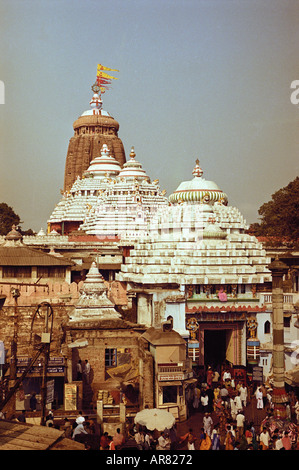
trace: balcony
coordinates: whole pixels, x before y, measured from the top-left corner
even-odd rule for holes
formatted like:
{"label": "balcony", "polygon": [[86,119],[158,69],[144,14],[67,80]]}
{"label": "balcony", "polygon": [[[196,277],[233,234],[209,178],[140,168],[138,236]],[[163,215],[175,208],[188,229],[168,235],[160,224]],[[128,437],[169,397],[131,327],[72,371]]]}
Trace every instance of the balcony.
{"label": "balcony", "polygon": [[[284,310],[295,311],[294,305],[299,302],[299,293],[284,293],[283,296],[283,304]],[[268,293],[261,293],[260,296],[260,300],[261,304],[263,304],[268,308],[272,308],[272,293],[270,292]]]}
{"label": "balcony", "polygon": [[181,362],[173,363],[161,363],[157,365],[157,377],[158,381],[181,381],[186,380],[193,377],[192,364],[191,359],[187,359]]}

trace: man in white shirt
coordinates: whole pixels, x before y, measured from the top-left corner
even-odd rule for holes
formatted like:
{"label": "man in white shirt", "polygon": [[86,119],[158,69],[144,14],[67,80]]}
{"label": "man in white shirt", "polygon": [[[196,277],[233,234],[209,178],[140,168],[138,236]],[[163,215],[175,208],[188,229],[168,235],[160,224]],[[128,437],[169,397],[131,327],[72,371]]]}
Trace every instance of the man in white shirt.
{"label": "man in white shirt", "polygon": [[158,439],[158,446],[157,444],[156,450],[169,450],[170,448],[170,442],[171,444],[169,437],[164,434],[164,432],[163,431]]}
{"label": "man in white shirt", "polygon": [[239,389],[240,395],[241,400],[243,407],[246,407],[247,403],[247,387],[245,385],[241,385]]}
{"label": "man in white shirt", "polygon": [[244,427],[245,417],[243,413],[239,412],[238,413],[236,419],[237,430],[240,438],[243,434],[244,432]]}
{"label": "man in white shirt", "polygon": [[260,444],[262,445],[262,449],[264,450],[268,450],[269,449],[270,437],[268,430],[264,427],[261,433],[260,434]]}

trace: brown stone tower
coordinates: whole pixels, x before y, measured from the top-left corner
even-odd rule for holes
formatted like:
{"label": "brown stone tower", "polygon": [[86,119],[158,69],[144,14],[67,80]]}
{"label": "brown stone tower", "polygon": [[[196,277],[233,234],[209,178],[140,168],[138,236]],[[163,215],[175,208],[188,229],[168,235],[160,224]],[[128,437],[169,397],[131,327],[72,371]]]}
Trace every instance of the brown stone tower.
{"label": "brown stone tower", "polygon": [[108,146],[111,155],[119,162],[122,167],[126,160],[124,148],[122,141],[118,136],[119,124],[115,119],[102,109],[102,102],[99,94],[95,92],[90,103],[91,109],[83,113],[73,124],[74,131],[74,135],[70,140],[66,160],[64,182],[64,192],[69,190],[78,176],[82,177],[85,170],[87,170],[91,161],[100,155],[100,151],[104,143]]}

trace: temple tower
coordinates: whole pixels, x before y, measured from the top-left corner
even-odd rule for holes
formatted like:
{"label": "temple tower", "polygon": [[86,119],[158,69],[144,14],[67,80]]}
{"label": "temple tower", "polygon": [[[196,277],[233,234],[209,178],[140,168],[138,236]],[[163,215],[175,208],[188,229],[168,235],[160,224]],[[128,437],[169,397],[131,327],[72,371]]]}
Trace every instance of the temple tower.
{"label": "temple tower", "polygon": [[102,103],[100,91],[100,87],[95,84],[92,87],[93,95],[90,104],[90,109],[86,111],[73,123],[74,135],[70,140],[67,153],[64,180],[64,192],[69,191],[78,176],[82,177],[83,173],[88,169],[91,161],[100,156],[100,150],[105,143],[108,146],[110,153],[119,163],[121,168],[126,161],[125,153],[123,144],[121,140],[118,136],[119,124],[110,114],[102,109]]}

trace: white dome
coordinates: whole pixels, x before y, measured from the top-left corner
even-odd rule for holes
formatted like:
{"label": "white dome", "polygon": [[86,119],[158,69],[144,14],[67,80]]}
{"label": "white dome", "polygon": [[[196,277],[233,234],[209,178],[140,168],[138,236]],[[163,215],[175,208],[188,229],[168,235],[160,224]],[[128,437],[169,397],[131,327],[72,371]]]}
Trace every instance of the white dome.
{"label": "white dome", "polygon": [[86,175],[91,174],[97,176],[118,175],[121,169],[120,165],[116,159],[110,155],[108,147],[106,144],[104,144],[101,151],[101,156],[96,158],[92,160],[89,167],[86,171]]}
{"label": "white dome", "polygon": [[197,159],[196,165],[193,171],[194,178],[192,180],[183,182],[181,183],[174,193],[169,196],[170,202],[175,203],[181,202],[183,201],[191,203],[208,203],[213,204],[220,201],[227,205],[227,196],[219,187],[215,182],[207,180],[202,177],[203,172],[199,165],[199,161]]}

